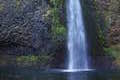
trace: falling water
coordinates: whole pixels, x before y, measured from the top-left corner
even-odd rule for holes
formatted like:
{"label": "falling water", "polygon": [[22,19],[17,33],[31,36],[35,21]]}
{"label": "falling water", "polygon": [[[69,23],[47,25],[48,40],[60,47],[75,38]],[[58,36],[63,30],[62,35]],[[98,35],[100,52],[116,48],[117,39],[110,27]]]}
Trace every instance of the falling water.
{"label": "falling water", "polygon": [[87,52],[87,47],[85,30],[85,26],[83,20],[82,14],[82,10],[80,0],[68,0],[67,5],[67,18],[68,24],[67,22],[68,30],[68,44],[67,42],[69,59],[68,62],[68,70],[73,70],[82,69],[86,69],[90,68],[88,67]]}

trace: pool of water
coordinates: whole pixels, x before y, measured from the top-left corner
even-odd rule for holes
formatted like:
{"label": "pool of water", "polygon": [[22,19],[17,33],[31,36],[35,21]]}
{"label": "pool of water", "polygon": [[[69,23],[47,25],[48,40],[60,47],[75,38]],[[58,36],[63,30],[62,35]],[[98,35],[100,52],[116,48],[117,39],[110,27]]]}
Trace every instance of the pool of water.
{"label": "pool of water", "polygon": [[69,72],[62,71],[56,70],[45,70],[30,68],[24,68],[8,67],[0,67],[0,80],[120,80],[120,71],[110,70],[95,70],[85,71]]}

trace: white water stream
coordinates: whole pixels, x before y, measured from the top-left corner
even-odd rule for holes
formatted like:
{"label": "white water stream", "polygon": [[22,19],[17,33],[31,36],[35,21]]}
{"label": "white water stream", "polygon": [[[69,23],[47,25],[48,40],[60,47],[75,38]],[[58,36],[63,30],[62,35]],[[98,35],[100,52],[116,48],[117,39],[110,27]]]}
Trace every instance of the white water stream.
{"label": "white water stream", "polygon": [[85,27],[83,19],[82,10],[80,0],[68,0],[67,5],[67,19],[68,23],[67,21],[68,31],[68,44],[67,42],[68,46],[67,44],[68,48],[68,53],[69,57],[67,58],[69,58],[68,63],[68,70],[73,71],[71,70],[75,70],[79,69],[77,70],[85,69],[83,70],[89,69],[87,57],[87,49],[86,36]]}

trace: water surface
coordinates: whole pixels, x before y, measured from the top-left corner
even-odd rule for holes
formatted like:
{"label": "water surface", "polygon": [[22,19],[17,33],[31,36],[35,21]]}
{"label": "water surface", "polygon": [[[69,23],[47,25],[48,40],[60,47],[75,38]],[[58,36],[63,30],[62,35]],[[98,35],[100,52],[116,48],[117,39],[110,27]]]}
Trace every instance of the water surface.
{"label": "water surface", "polygon": [[120,80],[120,71],[108,70],[103,70],[95,71],[97,70],[91,71],[87,71],[71,72],[65,72],[50,70],[45,70],[30,68],[25,68],[9,67],[1,67],[0,70],[0,80]]}

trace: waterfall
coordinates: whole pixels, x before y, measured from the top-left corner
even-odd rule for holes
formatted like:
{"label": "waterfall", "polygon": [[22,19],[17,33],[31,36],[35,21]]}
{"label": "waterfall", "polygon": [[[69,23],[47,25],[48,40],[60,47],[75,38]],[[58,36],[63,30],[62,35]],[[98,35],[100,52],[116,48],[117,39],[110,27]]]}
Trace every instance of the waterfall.
{"label": "waterfall", "polygon": [[68,70],[72,70],[83,69],[88,69],[89,67],[88,68],[87,52],[88,52],[87,49],[86,36],[85,27],[83,19],[82,12],[81,4],[80,0],[68,0],[67,5],[67,19],[68,23],[67,21],[68,31],[68,41],[67,45],[68,49]]}

